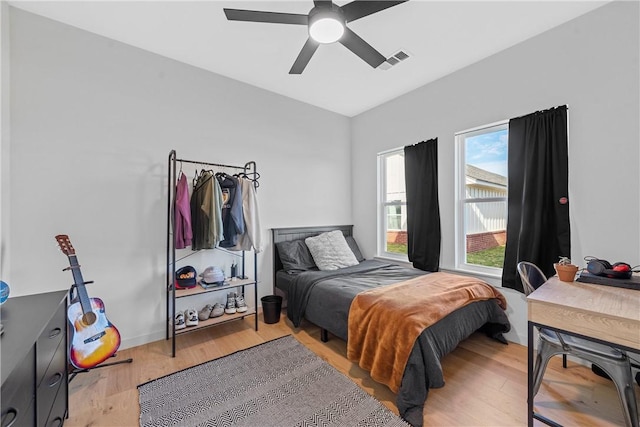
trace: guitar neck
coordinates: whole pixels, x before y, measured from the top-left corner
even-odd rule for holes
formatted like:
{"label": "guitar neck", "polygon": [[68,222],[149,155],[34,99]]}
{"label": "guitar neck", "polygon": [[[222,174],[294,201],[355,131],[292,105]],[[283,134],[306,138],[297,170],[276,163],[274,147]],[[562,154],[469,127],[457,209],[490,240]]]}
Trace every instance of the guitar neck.
{"label": "guitar neck", "polygon": [[85,287],[85,283],[80,269],[80,266],[75,255],[68,255],[71,270],[76,288],[77,293],[83,313],[87,313],[91,311],[91,304]]}

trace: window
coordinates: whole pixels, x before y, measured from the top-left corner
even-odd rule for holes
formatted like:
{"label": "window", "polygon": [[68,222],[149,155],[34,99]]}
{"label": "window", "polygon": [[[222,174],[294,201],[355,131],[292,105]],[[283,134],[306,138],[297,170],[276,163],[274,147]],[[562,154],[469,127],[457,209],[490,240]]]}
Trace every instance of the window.
{"label": "window", "polygon": [[488,274],[500,275],[504,259],[506,236],[507,208],[507,164],[508,122],[502,122],[462,132],[456,133],[457,179],[456,237],[456,268]]}
{"label": "window", "polygon": [[406,200],[404,166],[404,148],[399,148],[378,155],[379,171],[378,175],[379,179],[378,186],[379,191],[378,238],[378,255],[396,257],[406,259],[407,247]]}

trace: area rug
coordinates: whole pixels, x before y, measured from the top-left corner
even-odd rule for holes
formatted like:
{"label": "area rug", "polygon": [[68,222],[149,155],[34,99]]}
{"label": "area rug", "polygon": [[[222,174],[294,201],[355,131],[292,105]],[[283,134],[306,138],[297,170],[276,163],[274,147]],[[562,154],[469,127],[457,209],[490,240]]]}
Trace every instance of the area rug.
{"label": "area rug", "polygon": [[287,336],[159,378],[138,386],[140,403],[140,426],[257,426],[274,427],[299,426],[410,426],[408,424],[338,371],[291,336]]}

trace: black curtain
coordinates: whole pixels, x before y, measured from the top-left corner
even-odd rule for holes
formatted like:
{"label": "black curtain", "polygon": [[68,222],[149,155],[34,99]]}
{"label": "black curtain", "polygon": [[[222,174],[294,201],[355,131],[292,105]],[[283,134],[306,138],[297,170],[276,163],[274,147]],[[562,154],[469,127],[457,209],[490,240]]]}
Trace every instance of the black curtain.
{"label": "black curtain", "polygon": [[437,138],[404,147],[405,163],[405,177],[407,212],[408,258],[416,268],[428,271],[439,271],[441,232],[438,192],[437,143]]}
{"label": "black curtain", "polygon": [[503,286],[524,291],[516,270],[517,262],[528,261],[538,265],[548,278],[554,274],[553,263],[558,261],[560,256],[570,257],[571,246],[569,217],[568,184],[567,106],[562,106],[509,120],[508,165],[508,210],[507,233],[502,282]]}

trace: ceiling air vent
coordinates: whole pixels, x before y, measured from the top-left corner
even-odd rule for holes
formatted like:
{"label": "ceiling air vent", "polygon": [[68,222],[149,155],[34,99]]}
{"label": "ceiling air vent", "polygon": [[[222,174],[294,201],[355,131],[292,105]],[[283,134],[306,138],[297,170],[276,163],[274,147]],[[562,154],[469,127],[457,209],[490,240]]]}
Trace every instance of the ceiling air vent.
{"label": "ceiling air vent", "polygon": [[383,70],[387,70],[405,60],[411,56],[404,50],[400,50],[388,58],[379,66],[376,68]]}
{"label": "ceiling air vent", "polygon": [[400,62],[401,61],[395,58],[397,57],[393,56],[389,58],[386,61],[393,66]]}

